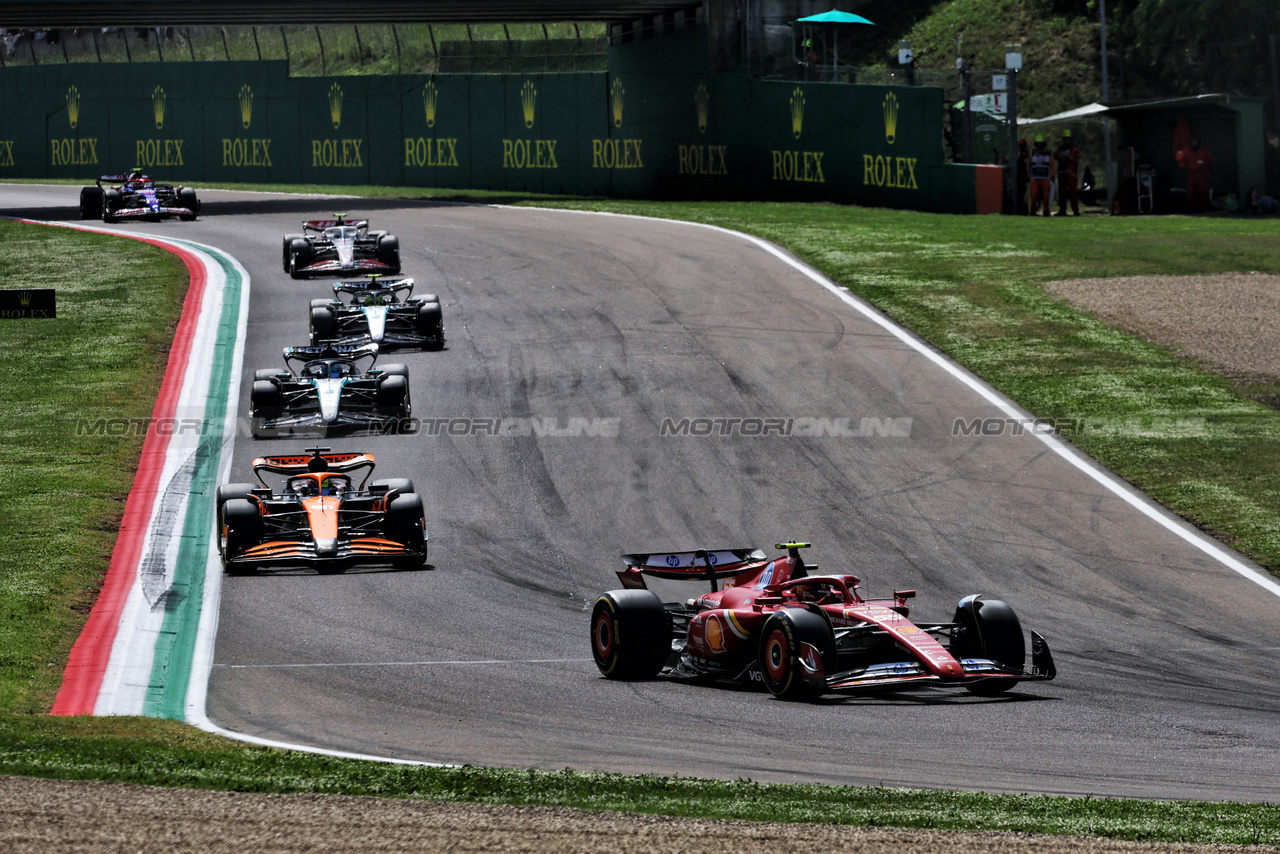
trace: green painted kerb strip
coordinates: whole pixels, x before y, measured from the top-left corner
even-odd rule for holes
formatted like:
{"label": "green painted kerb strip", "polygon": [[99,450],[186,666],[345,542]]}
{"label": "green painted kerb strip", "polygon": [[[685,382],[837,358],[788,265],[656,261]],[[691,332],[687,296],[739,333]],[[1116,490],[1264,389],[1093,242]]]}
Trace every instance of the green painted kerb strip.
{"label": "green painted kerb strip", "polygon": [[143,715],[181,720],[185,719],[185,706],[202,606],[206,570],[212,535],[213,501],[224,438],[224,428],[240,311],[242,279],[228,258],[223,253],[200,248],[184,241],[174,241],[214,257],[224,270],[225,286],[205,414],[181,536],[173,578],[154,655],[153,667],[143,708]]}

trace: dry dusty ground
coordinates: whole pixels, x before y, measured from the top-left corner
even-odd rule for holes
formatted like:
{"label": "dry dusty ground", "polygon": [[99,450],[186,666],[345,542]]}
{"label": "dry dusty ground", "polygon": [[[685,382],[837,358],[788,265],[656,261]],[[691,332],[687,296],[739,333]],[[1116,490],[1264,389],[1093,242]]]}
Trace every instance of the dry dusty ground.
{"label": "dry dusty ground", "polygon": [[544,807],[510,807],[317,795],[259,795],[167,789],[95,782],[69,782],[0,777],[0,848],[10,854],[297,854],[316,852],[398,854],[402,852],[527,852],[534,854],[611,851],[629,854],[726,854],[839,851],[849,854],[993,854],[1109,854],[1159,852],[1279,852],[1278,848],[1145,843],[1008,833],[963,833],[917,830],[696,820]]}
{"label": "dry dusty ground", "polygon": [[[1280,853],[1280,848],[1138,843],[1087,838],[695,820],[541,807],[509,807],[311,795],[280,796],[162,789],[93,782],[67,782],[0,777],[0,850],[14,854],[135,854],[339,852],[343,854],[413,852],[591,852],[608,849],[629,853],[670,852],[674,854],[839,851],[855,854],[968,854],[972,852],[1027,852],[1034,854],[1243,851]],[[1241,377],[1280,376],[1280,277],[1253,273],[1206,277],[1146,277],[1049,283],[1048,289],[1111,323]]]}
{"label": "dry dusty ground", "polygon": [[1217,367],[1232,378],[1280,377],[1280,276],[1254,272],[1208,276],[1166,277],[1137,277],[1049,282],[1046,289],[1109,323],[1151,341],[1169,346],[1181,353]]}

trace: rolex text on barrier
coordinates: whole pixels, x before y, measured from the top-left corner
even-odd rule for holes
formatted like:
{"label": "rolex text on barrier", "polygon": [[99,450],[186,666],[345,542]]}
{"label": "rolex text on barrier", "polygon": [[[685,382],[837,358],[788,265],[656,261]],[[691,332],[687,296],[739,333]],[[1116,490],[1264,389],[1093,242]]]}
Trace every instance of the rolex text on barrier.
{"label": "rolex text on barrier", "polygon": [[0,289],[0,319],[56,319],[56,291],[52,289]]}

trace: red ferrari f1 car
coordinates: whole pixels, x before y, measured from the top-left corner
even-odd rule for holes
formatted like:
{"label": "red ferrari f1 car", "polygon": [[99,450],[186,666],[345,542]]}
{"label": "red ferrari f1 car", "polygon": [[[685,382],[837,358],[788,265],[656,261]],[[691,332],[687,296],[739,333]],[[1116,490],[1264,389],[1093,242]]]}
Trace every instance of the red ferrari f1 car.
{"label": "red ferrari f1 car", "polygon": [[[972,594],[960,600],[951,623],[913,622],[906,602],[915,596],[915,590],[896,590],[890,599],[863,599],[856,575],[812,575],[800,552],[807,542],[776,545],[788,554],[772,559],[758,549],[622,555],[627,569],[616,572],[625,588],[600,595],[593,609],[591,623],[592,656],[601,672],[611,679],[650,679],[662,673],[675,678],[750,684],[761,683],[775,696],[784,699],[812,698],[825,693],[850,693],[914,687],[956,687],[984,696],[1002,693],[1021,681],[1052,680],[1056,673],[1049,647],[1040,635],[1031,631],[1031,668],[1025,669],[1025,645],[1019,619],[1007,603]],[[664,603],[645,586],[645,577],[710,581],[711,591],[684,603]]]}
{"label": "red ferrari f1 car", "polygon": [[[216,493],[219,550],[225,570],[231,574],[251,572],[259,565],[310,564],[323,571],[338,571],[356,563],[388,563],[409,568],[426,564],[428,537],[421,498],[408,478],[377,480],[366,486],[375,464],[374,456],[360,453],[326,453],[329,448],[306,448],[307,454],[256,458],[252,467],[261,485],[239,483],[220,485]],[[266,472],[286,476],[283,490],[275,493],[262,477]],[[359,485],[352,485],[354,472],[363,472]]]}

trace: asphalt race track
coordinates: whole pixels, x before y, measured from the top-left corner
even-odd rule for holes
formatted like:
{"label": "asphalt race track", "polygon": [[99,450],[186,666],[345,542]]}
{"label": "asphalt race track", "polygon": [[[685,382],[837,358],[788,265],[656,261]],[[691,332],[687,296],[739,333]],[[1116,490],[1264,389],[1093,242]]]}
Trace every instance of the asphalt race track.
{"label": "asphalt race track", "polygon": [[[324,446],[375,453],[379,476],[412,476],[424,500],[431,537],[431,568],[415,571],[356,569],[335,576],[294,569],[226,579],[208,714],[227,729],[281,741],[396,758],[453,763],[994,791],[1272,802],[1280,791],[1280,599],[1193,547],[1030,435],[957,435],[956,423],[1005,416],[970,387],[775,256],[734,235],[689,225],[548,211],[208,192],[200,221],[121,224],[117,230],[188,237],[234,253],[252,275],[252,307],[240,411],[247,412],[251,369],[278,365],[282,345],[306,343],[308,300],[329,294],[329,279],[295,282],[280,270],[280,236],[338,209],[399,235],[405,273],[442,298],[448,348],[391,356],[408,364],[417,436],[328,437]],[[856,573],[871,596],[916,587],[915,617],[948,620],[959,597],[975,591],[1008,601],[1052,646],[1060,676],[990,700],[936,689],[793,705],[758,691],[603,680],[590,660],[587,617],[597,593],[615,587],[620,552],[756,545],[768,548],[785,538],[814,542],[806,557],[826,570]],[[76,219],[77,188],[3,185],[0,213],[55,220]],[[248,480],[253,456],[297,450],[317,440],[237,440],[233,480]],[[663,436],[662,424],[720,418],[709,436]]]}

